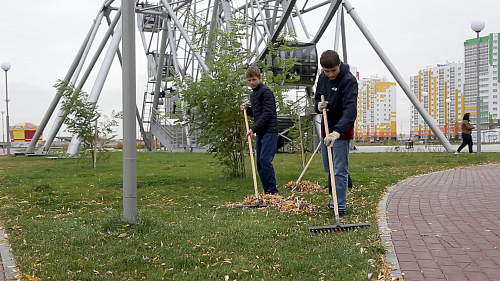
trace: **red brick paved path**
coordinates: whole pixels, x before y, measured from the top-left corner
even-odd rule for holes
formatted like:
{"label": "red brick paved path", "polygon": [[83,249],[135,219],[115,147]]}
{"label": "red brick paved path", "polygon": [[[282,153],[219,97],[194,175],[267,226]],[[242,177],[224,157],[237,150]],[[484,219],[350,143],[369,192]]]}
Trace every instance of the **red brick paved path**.
{"label": "red brick paved path", "polygon": [[468,280],[500,280],[500,165],[486,165],[439,172],[408,179],[393,187],[387,196],[386,215],[398,263],[405,280],[415,281],[422,280],[451,280],[455,281]]}

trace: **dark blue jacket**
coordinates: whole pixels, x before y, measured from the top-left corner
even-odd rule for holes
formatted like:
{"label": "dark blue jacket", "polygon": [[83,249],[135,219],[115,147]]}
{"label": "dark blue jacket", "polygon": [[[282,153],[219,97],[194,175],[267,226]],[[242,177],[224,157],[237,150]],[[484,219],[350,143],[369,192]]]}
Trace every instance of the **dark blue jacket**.
{"label": "dark blue jacket", "polygon": [[[323,73],[319,75],[315,96],[315,111],[320,114],[323,114],[318,109],[318,104],[321,100],[321,95],[325,95],[325,100],[328,101],[327,116],[329,128],[329,132],[336,131],[341,134],[340,139],[352,139],[354,124],[357,114],[358,83],[355,77],[351,73],[347,64],[341,62],[339,75],[333,80],[331,80]],[[324,128],[323,117],[320,125]]]}
{"label": "dark blue jacket", "polygon": [[270,88],[262,83],[260,83],[252,92],[250,96],[251,107],[248,107],[247,112],[249,116],[254,117],[254,123],[251,128],[253,132],[261,136],[265,133],[278,133],[279,131],[277,117],[275,97]]}

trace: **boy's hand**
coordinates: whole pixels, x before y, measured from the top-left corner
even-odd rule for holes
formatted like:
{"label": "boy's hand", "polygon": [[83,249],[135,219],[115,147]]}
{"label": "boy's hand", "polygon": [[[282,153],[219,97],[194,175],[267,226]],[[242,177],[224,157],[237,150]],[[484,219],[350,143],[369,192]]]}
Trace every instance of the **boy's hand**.
{"label": "boy's hand", "polygon": [[330,147],[332,147],[334,143],[340,136],[340,134],[338,132],[334,131],[333,132],[329,134],[324,138],[324,142],[325,146]]}
{"label": "boy's hand", "polygon": [[318,103],[318,109],[319,111],[323,111],[323,109],[327,109],[328,111],[327,106],[328,108],[328,101],[321,101],[319,102]]}
{"label": "boy's hand", "polygon": [[248,109],[248,105],[245,103],[243,103],[240,105],[240,109],[243,111],[247,109]]}

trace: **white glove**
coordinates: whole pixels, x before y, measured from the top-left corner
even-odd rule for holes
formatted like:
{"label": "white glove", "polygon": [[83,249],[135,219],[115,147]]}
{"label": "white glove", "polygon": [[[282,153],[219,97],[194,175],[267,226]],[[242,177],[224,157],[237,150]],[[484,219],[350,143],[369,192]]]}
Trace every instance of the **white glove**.
{"label": "white glove", "polygon": [[334,131],[333,132],[329,134],[324,138],[324,142],[325,146],[330,147],[332,147],[334,143],[340,136],[340,134],[338,132]]}
{"label": "white glove", "polygon": [[318,109],[319,111],[323,111],[323,109],[327,109],[328,105],[328,101],[321,101],[319,102],[318,103]]}

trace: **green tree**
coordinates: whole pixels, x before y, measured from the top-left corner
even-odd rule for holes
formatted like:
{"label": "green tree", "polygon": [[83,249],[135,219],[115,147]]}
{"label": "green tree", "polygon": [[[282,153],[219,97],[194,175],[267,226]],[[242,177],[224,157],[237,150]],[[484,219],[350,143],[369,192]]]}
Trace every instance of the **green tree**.
{"label": "green tree", "polygon": [[174,81],[174,85],[182,94],[181,98],[185,108],[190,114],[179,118],[179,124],[188,125],[191,133],[196,132],[197,136],[197,141],[200,146],[206,146],[226,169],[227,177],[245,177],[244,147],[245,143],[244,118],[239,106],[248,94],[245,78],[246,65],[241,63],[250,59],[251,55],[249,51],[243,48],[239,41],[243,39],[244,35],[238,25],[228,33],[216,29],[215,41],[211,41],[211,58],[206,62],[210,71],[205,71],[199,79],[191,76],[185,76],[183,80],[177,75]]}
{"label": "green tree", "polygon": [[[201,46],[199,52],[205,52],[210,47],[210,55],[206,63],[209,68],[208,72],[204,71],[199,79],[188,75],[182,78],[177,75],[174,79],[174,87],[182,93],[183,105],[190,115],[180,116],[179,125],[189,127],[191,133],[196,132],[198,145],[207,147],[225,168],[226,175],[230,178],[246,177],[245,157],[246,143],[244,118],[239,106],[243,102],[248,102],[250,90],[246,80],[245,73],[248,66],[245,62],[251,61],[252,53],[242,45],[246,36],[244,22],[236,20],[231,22],[231,31],[227,32],[219,29],[215,29],[208,43]],[[272,71],[272,55],[280,51],[272,49],[267,56],[267,63],[263,65],[263,82],[267,83],[276,94],[278,106],[283,105],[282,98],[283,87],[274,81],[284,82],[285,76],[276,78]],[[199,24],[200,28],[199,34],[209,34],[203,27],[207,25]]]}
{"label": "green tree", "polygon": [[54,86],[58,91],[63,99],[61,109],[67,113],[64,123],[66,126],[66,131],[72,134],[77,134],[81,140],[79,157],[84,158],[90,153],[92,157],[92,162],[95,168],[98,160],[104,160],[109,157],[109,153],[105,146],[110,140],[116,136],[113,128],[119,124],[115,119],[120,115],[113,112],[111,118],[98,112],[98,105],[93,102],[88,101],[88,94],[76,88],[66,81],[59,80]]}

